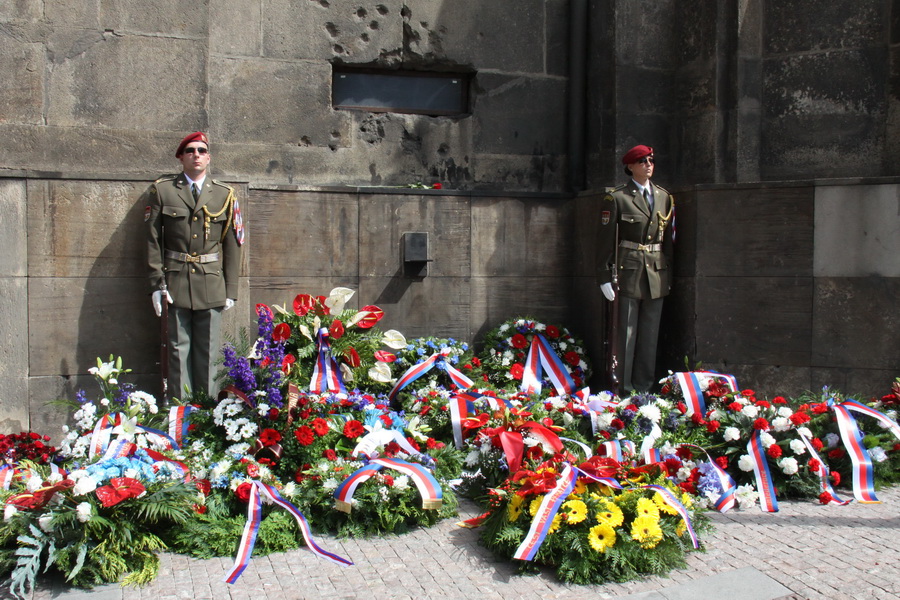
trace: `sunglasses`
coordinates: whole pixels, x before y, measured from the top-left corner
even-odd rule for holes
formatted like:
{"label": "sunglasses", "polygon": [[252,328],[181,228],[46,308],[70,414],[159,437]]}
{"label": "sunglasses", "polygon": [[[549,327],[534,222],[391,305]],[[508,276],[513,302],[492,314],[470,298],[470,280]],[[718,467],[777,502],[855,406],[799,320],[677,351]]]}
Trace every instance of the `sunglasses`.
{"label": "sunglasses", "polygon": [[186,154],[194,154],[195,152],[199,155],[206,155],[209,151],[206,147],[186,147],[183,152]]}
{"label": "sunglasses", "polygon": [[652,157],[645,157],[635,162],[642,164],[655,164],[655,159]]}

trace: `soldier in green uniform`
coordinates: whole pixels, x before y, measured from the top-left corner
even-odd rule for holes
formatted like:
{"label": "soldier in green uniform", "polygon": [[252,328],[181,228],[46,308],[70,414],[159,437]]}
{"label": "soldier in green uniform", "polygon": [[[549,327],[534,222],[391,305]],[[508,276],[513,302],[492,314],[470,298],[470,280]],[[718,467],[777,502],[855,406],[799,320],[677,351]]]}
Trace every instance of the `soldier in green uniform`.
{"label": "soldier in green uniform", "polygon": [[674,199],[666,190],[650,181],[654,171],[653,148],[640,144],[625,153],[622,159],[626,173],[632,177],[630,181],[608,192],[602,201],[597,260],[598,278],[603,293],[608,301],[613,301],[619,294],[618,349],[619,364],[625,367],[619,379],[625,392],[649,391],[654,382],[658,334],[664,297],[670,293],[672,277]]}
{"label": "soldier in green uniform", "polygon": [[183,139],[175,153],[183,168],[182,173],[161,177],[150,186],[141,198],[144,202],[151,300],[157,316],[161,315],[163,301],[170,303],[168,326],[168,347],[169,397],[180,397],[186,391],[204,391],[215,395],[215,361],[221,349],[221,312],[232,307],[238,297],[238,281],[244,232],[238,201],[232,188],[207,176],[210,159],[208,138],[203,132],[194,132]]}

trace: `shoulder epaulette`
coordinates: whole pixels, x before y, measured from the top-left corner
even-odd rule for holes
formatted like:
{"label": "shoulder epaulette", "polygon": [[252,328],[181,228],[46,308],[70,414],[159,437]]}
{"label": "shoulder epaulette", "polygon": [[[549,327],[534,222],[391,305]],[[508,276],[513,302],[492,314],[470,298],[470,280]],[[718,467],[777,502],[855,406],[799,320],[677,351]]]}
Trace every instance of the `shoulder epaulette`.
{"label": "shoulder epaulette", "polygon": [[671,195],[671,193],[667,190],[661,186],[658,185],[654,183],[653,185],[659,189],[667,194]]}
{"label": "shoulder epaulette", "polygon": [[229,185],[214,179],[211,180],[212,184],[217,185],[221,187],[223,187],[233,192],[233,188]]}
{"label": "shoulder epaulette", "polygon": [[154,183],[161,183],[159,182],[174,180],[179,175],[175,174],[170,174],[168,175],[164,175],[158,178]]}

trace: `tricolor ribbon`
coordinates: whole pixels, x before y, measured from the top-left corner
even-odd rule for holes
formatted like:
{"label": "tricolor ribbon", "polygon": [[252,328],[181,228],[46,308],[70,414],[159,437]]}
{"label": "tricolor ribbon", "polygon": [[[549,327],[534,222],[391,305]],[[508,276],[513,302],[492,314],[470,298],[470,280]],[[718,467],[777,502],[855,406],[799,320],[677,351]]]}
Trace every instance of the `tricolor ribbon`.
{"label": "tricolor ribbon", "polygon": [[727,385],[733,393],[738,391],[736,378],[732,375],[724,374],[708,371],[703,371],[699,372],[681,372],[675,374],[675,379],[679,386],[686,402],[687,410],[687,417],[696,414],[704,417],[706,413],[706,407],[704,394],[702,388],[702,383],[707,380],[717,378],[721,378],[725,380]]}
{"label": "tricolor ribbon", "polygon": [[692,444],[680,444],[680,446],[688,447],[696,449],[702,452],[706,457],[708,463],[714,471],[720,483],[722,489],[722,493],[714,503],[715,509],[723,514],[735,506],[736,502],[736,498],[735,494],[737,486],[733,478],[717,463],[713,460],[705,449],[699,446]]}
{"label": "tricolor ribbon", "polygon": [[368,463],[352,474],[338,486],[334,493],[335,503],[335,508],[343,512],[350,513],[352,508],[352,498],[358,486],[370,478],[383,468],[389,468],[400,472],[410,477],[419,491],[422,498],[422,509],[439,509],[442,503],[442,490],[440,485],[427,468],[421,465],[394,458],[371,458]]}
{"label": "tricolor ribbon", "polygon": [[545,368],[549,378],[559,394],[570,394],[574,390],[575,385],[564,363],[555,352],[549,342],[542,334],[537,333],[532,336],[531,345],[526,360],[520,389],[527,394],[533,394],[540,393],[542,386],[541,382],[543,374],[542,372]]}
{"label": "tricolor ribbon", "polygon": [[393,402],[397,394],[403,389],[411,383],[424,375],[440,363],[442,363],[442,367],[457,387],[461,389],[467,389],[473,385],[473,381],[445,360],[451,350],[443,347],[440,351],[433,354],[423,361],[412,366],[400,377],[388,395],[389,400]]}
{"label": "tricolor ribbon", "polygon": [[400,448],[409,455],[415,455],[420,454],[401,433],[401,431],[380,427],[366,433],[359,441],[354,449],[351,453],[351,457],[355,458],[359,455],[371,456],[378,447],[384,446],[392,442],[397,443]]}
{"label": "tricolor ribbon", "polygon": [[826,503],[830,504],[833,503],[841,505],[846,505],[851,501],[841,499],[835,492],[830,482],[830,471],[827,465],[821,458],[806,436],[799,432],[797,433],[805,446],[811,457],[817,461],[819,466],[816,472],[820,480],[821,491],[829,494],[829,499]]}
{"label": "tricolor ribbon", "polygon": [[629,440],[611,440],[601,443],[598,447],[598,455],[603,456],[610,457],[620,463],[625,462],[627,458],[634,456],[635,452],[635,448],[634,443]]}
{"label": "tricolor ribbon", "polygon": [[762,431],[758,430],[751,436],[747,446],[747,450],[753,463],[753,468],[756,479],[761,509],[766,512],[778,512],[778,504],[764,446],[761,439]]}
{"label": "tricolor ribbon", "polygon": [[687,509],[670,490],[662,486],[654,484],[649,484],[641,487],[645,489],[653,490],[660,494],[663,498],[683,519],[692,542],[694,548],[698,550],[700,546],[699,539],[694,529]]}
{"label": "tricolor ribbon", "polygon": [[566,465],[555,487],[544,496],[530,527],[523,541],[513,555],[515,559],[530,561],[536,554],[548,534],[558,510],[570,493],[574,490],[577,477],[575,468],[570,465]]}
{"label": "tricolor ribbon", "polygon": [[451,396],[448,402],[448,406],[450,414],[450,421],[454,439],[455,446],[460,450],[463,446],[463,441],[462,420],[470,414],[474,413],[474,404],[475,396],[464,393],[458,393]]}
{"label": "tricolor ribbon", "polygon": [[[106,453],[110,445],[114,433],[144,434],[152,444],[168,450],[177,449],[178,445],[169,435],[162,431],[140,425],[119,413],[105,414],[97,422],[91,436],[89,446],[89,459]],[[132,431],[125,431],[132,428]]]}
{"label": "tricolor ribbon", "polygon": [[187,437],[189,424],[189,415],[199,409],[192,405],[171,406],[169,413],[169,423],[168,428],[169,436],[180,449]]}
{"label": "tricolor ribbon", "polygon": [[348,394],[336,361],[331,353],[331,347],[328,338],[328,329],[323,327],[317,333],[318,354],[310,384],[310,391],[314,393],[324,393],[329,391],[344,394]]}
{"label": "tricolor ribbon", "polygon": [[851,460],[853,491],[856,500],[863,503],[876,503],[880,502],[875,494],[874,485],[874,472],[870,455],[863,442],[863,437],[856,421],[850,411],[856,412],[870,416],[882,422],[896,437],[900,440],[900,427],[893,421],[881,413],[854,400],[848,400],[836,404],[833,399],[829,399],[828,404],[834,411],[841,438]]}
{"label": "tricolor ribbon", "polygon": [[271,501],[285,509],[295,517],[305,541],[307,547],[316,555],[341,566],[351,566],[352,562],[337,555],[326,551],[317,545],[313,539],[309,525],[302,513],[290,502],[282,497],[276,489],[269,485],[254,480],[250,482],[251,488],[248,503],[248,516],[238,550],[234,565],[222,580],[232,585],[238,580],[248,565],[258,535],[262,517],[262,495],[267,496]]}

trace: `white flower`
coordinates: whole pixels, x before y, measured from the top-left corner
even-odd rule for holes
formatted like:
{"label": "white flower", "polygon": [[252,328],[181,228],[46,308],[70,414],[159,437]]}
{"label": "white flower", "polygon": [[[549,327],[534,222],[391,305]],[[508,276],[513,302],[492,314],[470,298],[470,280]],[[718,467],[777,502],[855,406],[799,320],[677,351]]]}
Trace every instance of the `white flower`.
{"label": "white flower", "polygon": [[754,405],[747,405],[742,408],[741,413],[749,418],[754,419],[758,416],[759,412],[759,408]]}
{"label": "white flower", "polygon": [[256,408],[257,414],[261,417],[267,417],[270,410],[270,406],[265,403],[259,403]]}
{"label": "white flower", "polygon": [[79,479],[73,488],[73,495],[78,496],[84,495],[94,491],[97,487],[97,483],[91,476],[84,476]]}
{"label": "white flower", "polygon": [[839,436],[832,432],[826,435],[824,441],[827,448],[832,449],[836,447],[839,440]]}
{"label": "white flower", "polygon": [[394,479],[394,488],[400,491],[406,490],[409,486],[409,477],[405,475],[401,475]]}
{"label": "white flower", "polygon": [[88,502],[83,502],[78,504],[76,508],[76,512],[77,518],[80,522],[85,523],[91,519],[93,511],[91,504]]}
{"label": "white flower", "polygon": [[758,502],[758,494],[751,484],[747,484],[736,487],[735,492],[735,496],[740,508],[751,508]]}
{"label": "white flower", "polygon": [[780,460],[778,464],[782,471],[786,475],[792,475],[798,472],[799,467],[798,462],[795,458],[788,457]]}
{"label": "white flower", "polygon": [[477,450],[472,450],[466,455],[465,462],[466,466],[472,467],[478,464],[480,456],[480,452]]}
{"label": "white flower", "polygon": [[776,443],[775,437],[764,431],[760,435],[760,440],[764,447],[767,449]]}
{"label": "white flower", "polygon": [[49,532],[53,530],[52,523],[53,515],[48,513],[43,515],[38,518],[38,525],[42,531]]}
{"label": "white flower", "polygon": [[797,455],[803,455],[806,451],[806,446],[801,440],[795,439],[790,442],[790,447],[793,453]]}
{"label": "white flower", "polygon": [[4,520],[9,521],[17,514],[18,510],[13,504],[6,504],[4,511]]}
{"label": "white flower", "polygon": [[43,487],[43,481],[41,477],[35,476],[30,476],[26,483],[26,489],[32,492],[42,487]]}
{"label": "white flower", "polygon": [[789,407],[785,406],[781,406],[777,411],[778,415],[785,418],[789,417],[793,414],[793,410]]}
{"label": "white flower", "polygon": [[798,427],[796,431],[808,439],[812,439],[813,435],[810,429],[804,426],[800,427]]}
{"label": "white flower", "polygon": [[504,323],[500,325],[498,329],[499,332],[504,332],[510,328],[508,327],[510,327],[508,323]]}
{"label": "white flower", "polygon": [[654,423],[658,423],[661,418],[661,413],[660,408],[653,404],[647,404],[642,406],[638,410],[638,414],[643,416],[649,419]]}
{"label": "white flower", "polygon": [[885,451],[879,445],[868,450],[871,457],[875,462],[884,462],[888,458]]}
{"label": "white flower", "polygon": [[608,412],[604,412],[597,415],[596,419],[598,428],[603,429],[608,429],[611,425],[612,421],[615,417],[615,413]]}
{"label": "white flower", "polygon": [[679,481],[685,481],[689,479],[691,475],[692,469],[687,467],[683,467],[678,470],[676,475]]}
{"label": "white flower", "polygon": [[334,478],[329,478],[323,482],[322,487],[327,490],[334,490],[339,486],[339,482]]}
{"label": "white flower", "polygon": [[742,455],[739,459],[738,466],[742,471],[746,472],[750,472],[754,470],[754,462],[750,455]]}
{"label": "white flower", "polygon": [[785,417],[778,417],[773,419],[771,423],[773,429],[778,432],[782,432],[787,431],[791,429],[792,425],[789,419]]}
{"label": "white flower", "polygon": [[725,442],[736,441],[740,439],[741,434],[739,429],[735,427],[727,427],[723,434]]}
{"label": "white flower", "polygon": [[281,492],[282,495],[290,497],[295,495],[297,492],[297,487],[294,481],[289,481],[284,487]]}
{"label": "white flower", "polygon": [[718,409],[714,409],[708,416],[708,420],[714,420],[721,421],[726,414],[722,411]]}
{"label": "white flower", "polygon": [[129,468],[124,471],[123,475],[126,477],[134,479],[138,479],[140,478],[140,474],[138,470],[133,468]]}

